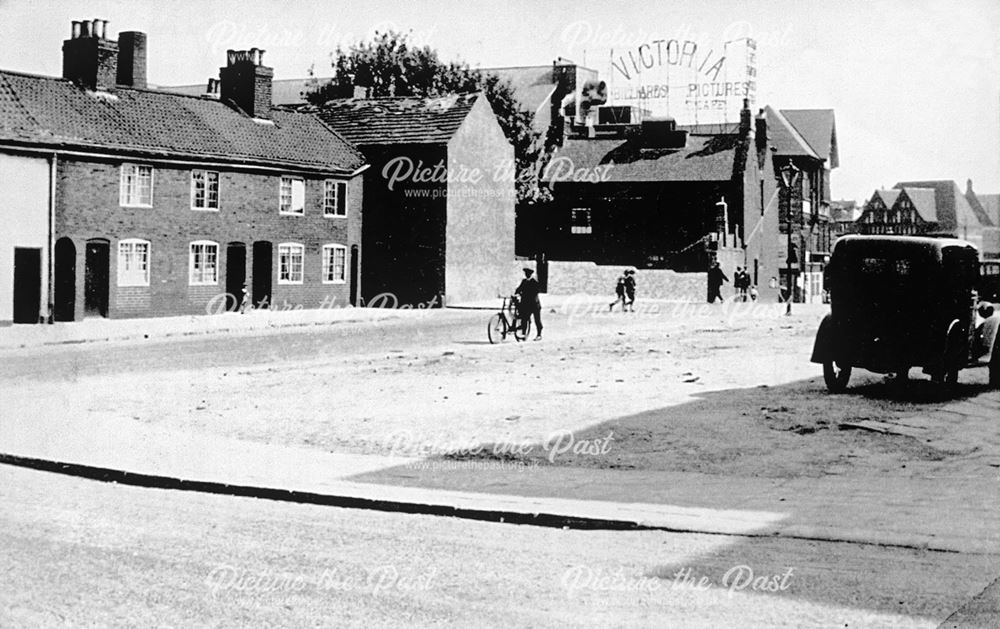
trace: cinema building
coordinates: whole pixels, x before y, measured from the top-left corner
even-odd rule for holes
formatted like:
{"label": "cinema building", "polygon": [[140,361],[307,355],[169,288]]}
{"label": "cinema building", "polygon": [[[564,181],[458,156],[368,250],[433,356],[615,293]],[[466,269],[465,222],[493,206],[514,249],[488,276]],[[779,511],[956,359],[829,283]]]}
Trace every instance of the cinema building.
{"label": "cinema building", "polygon": [[739,123],[685,126],[677,126],[672,118],[638,120],[641,114],[632,107],[602,106],[597,110],[597,125],[570,125],[563,145],[554,155],[542,176],[554,199],[551,209],[545,213],[544,244],[546,257],[553,261],[591,261],[601,265],[627,265],[683,271],[704,271],[711,260],[719,260],[728,273],[735,265],[748,265],[760,275],[762,256],[775,246],[777,213],[767,207],[777,207],[777,185],[769,143],[766,118],[742,109]]}
{"label": "cinema building", "polygon": [[599,106],[591,124],[567,124],[567,137],[549,163],[543,177],[554,198],[544,229],[544,254],[549,261],[590,261],[600,265],[631,265],[643,269],[670,269],[681,272],[704,272],[716,260],[728,274],[737,266],[746,267],[764,299],[779,299],[789,282],[789,268],[796,301],[822,300],[822,269],[830,248],[832,225],[829,209],[829,170],[838,163],[832,110],[778,110],[768,107],[753,116],[745,100],[739,122],[679,126],[670,118],[650,118],[635,107]]}
{"label": "cinema building", "polygon": [[74,321],[90,316],[115,318],[199,314],[233,307],[245,283],[254,305],[311,307],[356,301],[360,287],[363,155],[315,116],[271,107],[272,69],[262,64],[263,50],[229,51],[214,94],[193,97],[146,89],[147,37],[141,32],[122,32],[116,40],[106,37],[107,21],[74,22],[71,37],[63,43],[63,76],[47,77],[0,70],[0,208],[6,227],[0,235],[0,322]]}

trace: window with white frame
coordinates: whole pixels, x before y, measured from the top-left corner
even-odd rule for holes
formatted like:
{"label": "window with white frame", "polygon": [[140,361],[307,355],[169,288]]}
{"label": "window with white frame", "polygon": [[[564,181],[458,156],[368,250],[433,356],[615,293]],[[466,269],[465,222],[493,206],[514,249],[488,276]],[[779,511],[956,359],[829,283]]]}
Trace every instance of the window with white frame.
{"label": "window with white frame", "polygon": [[347,217],[347,186],[346,182],[333,180],[326,180],[324,184],[324,216],[331,217]]}
{"label": "window with white frame", "polygon": [[204,210],[219,210],[219,172],[200,170],[193,170],[191,181],[191,205],[192,209]]}
{"label": "window with white frame", "polygon": [[575,208],[571,210],[571,219],[570,230],[572,234],[592,234],[591,215],[591,210],[588,208]]}
{"label": "window with white frame", "polygon": [[193,286],[202,285],[214,285],[218,283],[218,244],[211,241],[195,241],[190,244],[189,263],[189,284]]}
{"label": "window with white frame", "polygon": [[152,207],[153,182],[153,167],[146,165],[130,164],[126,163],[121,165],[120,186],[120,205],[125,206]]}
{"label": "window with white frame", "polygon": [[279,211],[283,214],[303,215],[304,211],[304,180],[300,178],[290,177],[281,177],[280,186],[280,200]]}
{"label": "window with white frame", "polygon": [[117,283],[119,287],[138,286],[149,286],[150,260],[150,245],[149,241],[138,239],[126,239],[119,241],[118,250]]}
{"label": "window with white frame", "polygon": [[304,245],[296,243],[281,243],[278,247],[278,284],[299,284],[303,283],[304,270]]}
{"label": "window with white frame", "polygon": [[333,244],[329,245],[324,245],[322,253],[323,283],[346,283],[347,248],[342,245]]}

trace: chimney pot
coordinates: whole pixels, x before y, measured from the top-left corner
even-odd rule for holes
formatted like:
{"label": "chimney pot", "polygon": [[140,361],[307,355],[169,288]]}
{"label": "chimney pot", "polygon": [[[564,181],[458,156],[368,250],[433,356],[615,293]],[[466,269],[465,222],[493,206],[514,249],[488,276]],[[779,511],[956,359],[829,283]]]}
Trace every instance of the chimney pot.
{"label": "chimney pot", "polygon": [[102,31],[101,35],[102,39],[106,39],[107,37],[107,30],[108,20],[101,20],[102,26]]}
{"label": "chimney pot", "polygon": [[94,90],[112,90],[117,83],[119,46],[117,41],[110,41],[101,36],[102,27],[106,33],[106,21],[95,19],[90,21],[84,20],[72,23],[71,38],[63,42],[63,77],[87,89]]}
{"label": "chimney pot", "polygon": [[262,65],[263,50],[255,47],[248,50],[227,50],[227,66],[220,69],[217,91],[221,100],[229,102],[254,118],[269,118],[272,105],[272,89],[273,69]]}
{"label": "chimney pot", "polygon": [[72,21],[71,35],[71,39],[75,39],[80,37],[80,28],[81,24],[80,21]]}
{"label": "chimney pot", "polygon": [[257,65],[263,65],[263,56],[266,50],[262,49],[261,48],[258,52],[258,60]]}

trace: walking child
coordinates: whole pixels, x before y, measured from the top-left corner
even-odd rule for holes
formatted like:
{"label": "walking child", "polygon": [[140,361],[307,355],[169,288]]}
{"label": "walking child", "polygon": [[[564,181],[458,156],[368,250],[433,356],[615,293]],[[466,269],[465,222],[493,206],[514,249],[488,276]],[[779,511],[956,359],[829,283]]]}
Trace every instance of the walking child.
{"label": "walking child", "polygon": [[627,300],[623,304],[623,309],[627,307],[629,312],[634,312],[634,306],[636,290],[635,271],[633,268],[626,271],[624,285],[625,295]]}
{"label": "walking child", "polygon": [[625,289],[628,270],[625,270],[617,279],[615,288],[616,300],[609,305],[609,312],[612,312],[614,308],[618,303],[622,304],[623,313],[625,311],[626,297]]}

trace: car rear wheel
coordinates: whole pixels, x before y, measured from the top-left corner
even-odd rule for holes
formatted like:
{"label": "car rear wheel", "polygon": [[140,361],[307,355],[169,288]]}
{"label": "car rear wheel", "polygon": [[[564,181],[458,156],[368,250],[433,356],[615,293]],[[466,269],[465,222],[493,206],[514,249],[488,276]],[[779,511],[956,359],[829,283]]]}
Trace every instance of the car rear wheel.
{"label": "car rear wheel", "polygon": [[834,393],[843,392],[846,388],[851,375],[851,366],[839,367],[833,360],[829,360],[823,363],[824,380],[829,392]]}

